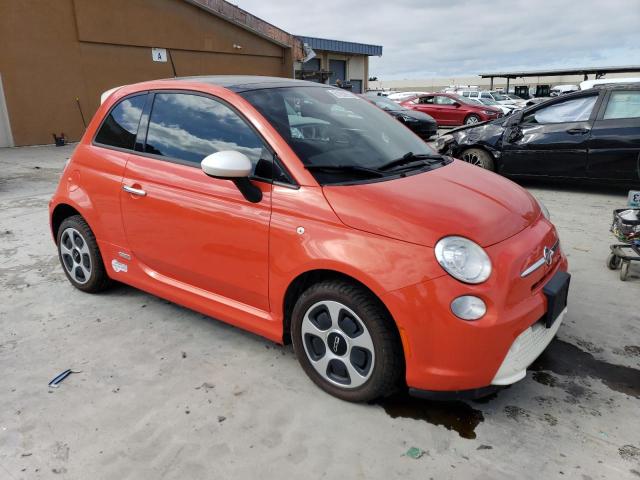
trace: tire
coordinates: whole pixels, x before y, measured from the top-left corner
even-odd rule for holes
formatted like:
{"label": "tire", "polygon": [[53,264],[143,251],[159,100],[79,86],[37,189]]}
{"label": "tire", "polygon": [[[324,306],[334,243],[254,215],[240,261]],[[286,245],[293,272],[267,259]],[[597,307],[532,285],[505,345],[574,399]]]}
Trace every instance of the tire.
{"label": "tire", "polygon": [[94,235],[86,221],[78,214],[65,219],[60,226],[57,233],[57,245],[59,259],[64,272],[71,284],[79,290],[90,293],[96,293],[108,288],[110,280],[106,273],[101,254]]}
{"label": "tire", "polygon": [[620,273],[620,280],[622,281],[626,281],[627,279],[630,263],[629,261],[624,261],[621,266]]}
{"label": "tire", "polygon": [[463,151],[461,156],[464,161],[490,171],[495,171],[495,166],[494,161],[491,155],[485,150],[478,148],[471,148]]}
{"label": "tire", "polygon": [[474,114],[470,114],[465,118],[464,123],[466,125],[474,125],[480,122],[481,121],[480,117]]}
{"label": "tire", "polygon": [[607,261],[607,267],[611,270],[616,270],[621,267],[622,261],[619,257],[612,253],[608,256]]}
{"label": "tire", "polygon": [[321,282],[312,286],[301,294],[293,309],[291,327],[292,341],[296,355],[304,371],[316,385],[335,397],[352,402],[367,402],[392,394],[398,385],[404,369],[402,347],[393,321],[378,300],[367,289],[339,280]]}

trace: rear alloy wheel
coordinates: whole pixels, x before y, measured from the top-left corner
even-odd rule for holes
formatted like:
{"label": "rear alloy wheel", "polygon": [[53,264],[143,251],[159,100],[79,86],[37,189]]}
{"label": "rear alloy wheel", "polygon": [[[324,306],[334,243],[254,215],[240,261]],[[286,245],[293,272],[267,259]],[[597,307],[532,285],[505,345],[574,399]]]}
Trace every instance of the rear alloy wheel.
{"label": "rear alloy wheel", "polygon": [[74,215],[64,220],[59,228],[57,242],[59,257],[65,273],[72,285],[83,291],[91,293],[101,291],[109,285],[109,279],[106,273],[98,246],[94,235],[87,223],[80,215]]}
{"label": "rear alloy wheel", "polygon": [[476,148],[472,148],[464,151],[461,156],[464,161],[473,165],[478,166],[482,168],[487,170],[494,171],[494,162],[492,156],[486,151],[482,149]]}
{"label": "rear alloy wheel", "polygon": [[467,116],[464,122],[466,126],[467,125],[473,125],[478,123],[482,120],[477,115],[473,114]]}
{"label": "rear alloy wheel", "polygon": [[325,391],[344,400],[358,402],[370,401],[392,393],[399,380],[402,369],[402,351],[397,335],[386,312],[375,298],[363,288],[340,281],[329,281],[314,285],[301,295],[293,310],[292,319],[292,337],[295,351],[301,365],[309,377]]}

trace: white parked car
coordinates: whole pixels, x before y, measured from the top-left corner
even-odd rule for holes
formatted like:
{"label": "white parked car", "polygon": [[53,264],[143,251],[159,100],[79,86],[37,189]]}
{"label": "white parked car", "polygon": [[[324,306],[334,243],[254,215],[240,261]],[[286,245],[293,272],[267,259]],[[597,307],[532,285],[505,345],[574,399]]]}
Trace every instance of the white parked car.
{"label": "white parked car", "polygon": [[514,110],[518,108],[514,105],[503,105],[496,102],[496,101],[489,98],[469,98],[469,100],[482,105],[486,105],[491,106],[497,108],[501,110],[505,116],[510,114]]}
{"label": "white parked car", "polygon": [[503,94],[496,91],[486,91],[469,90],[463,91],[458,94],[467,98],[474,99],[480,99],[487,98],[495,101],[499,104],[504,105],[516,105],[515,101],[510,99]]}
{"label": "white parked car", "polygon": [[552,87],[550,90],[550,96],[554,97],[577,91],[579,90],[579,89],[578,85],[559,85]]}
{"label": "white parked car", "polygon": [[411,91],[407,92],[400,92],[392,94],[387,97],[391,100],[398,103],[413,97],[430,93],[431,92],[419,91]]}
{"label": "white parked car", "polygon": [[634,78],[615,78],[609,79],[587,80],[580,83],[580,90],[584,90],[592,88],[597,85],[607,84],[622,83],[640,83],[640,77],[636,77]]}
{"label": "white parked car", "polygon": [[519,108],[523,108],[526,104],[527,100],[514,94],[503,94],[506,98],[515,102],[515,105],[519,107]]}

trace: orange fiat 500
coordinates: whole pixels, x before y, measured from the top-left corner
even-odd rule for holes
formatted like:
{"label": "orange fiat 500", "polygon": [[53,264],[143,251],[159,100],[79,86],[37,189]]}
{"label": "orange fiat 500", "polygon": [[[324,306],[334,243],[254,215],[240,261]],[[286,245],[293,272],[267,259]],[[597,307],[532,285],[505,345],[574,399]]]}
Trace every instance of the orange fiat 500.
{"label": "orange fiat 500", "polygon": [[410,130],[376,107],[348,91],[309,82],[263,77],[195,77],[146,82],[109,91],[66,167],[50,206],[51,227],[64,272],[74,287],[91,294],[106,288],[111,281],[120,281],[281,343],[291,341],[303,370],[320,388],[344,400],[368,402],[406,384],[414,395],[441,397],[444,393],[477,396],[524,378],[527,368],[552,340],[565,314],[569,279],[567,262],[546,209],[528,192],[498,175],[436,153]]}

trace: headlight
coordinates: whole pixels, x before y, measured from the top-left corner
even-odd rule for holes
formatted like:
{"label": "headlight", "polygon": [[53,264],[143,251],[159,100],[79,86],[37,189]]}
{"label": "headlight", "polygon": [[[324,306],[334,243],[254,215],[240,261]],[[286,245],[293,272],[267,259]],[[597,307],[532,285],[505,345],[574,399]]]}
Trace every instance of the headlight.
{"label": "headlight", "polygon": [[548,210],[544,204],[538,199],[536,197],[536,199],[544,217],[548,220],[550,221],[550,214]]}
{"label": "headlight", "polygon": [[494,115],[498,113],[498,112],[486,110],[483,112],[487,115]]}
{"label": "headlight", "polygon": [[450,143],[454,140],[453,135],[449,134],[448,134],[437,137],[435,142],[436,148],[439,151],[443,149],[446,145]]}
{"label": "headlight", "polygon": [[490,276],[492,269],[491,261],[483,249],[473,241],[459,236],[450,236],[442,239],[435,245],[435,254],[436,258],[445,271],[458,280],[466,283],[477,284],[486,281]]}

